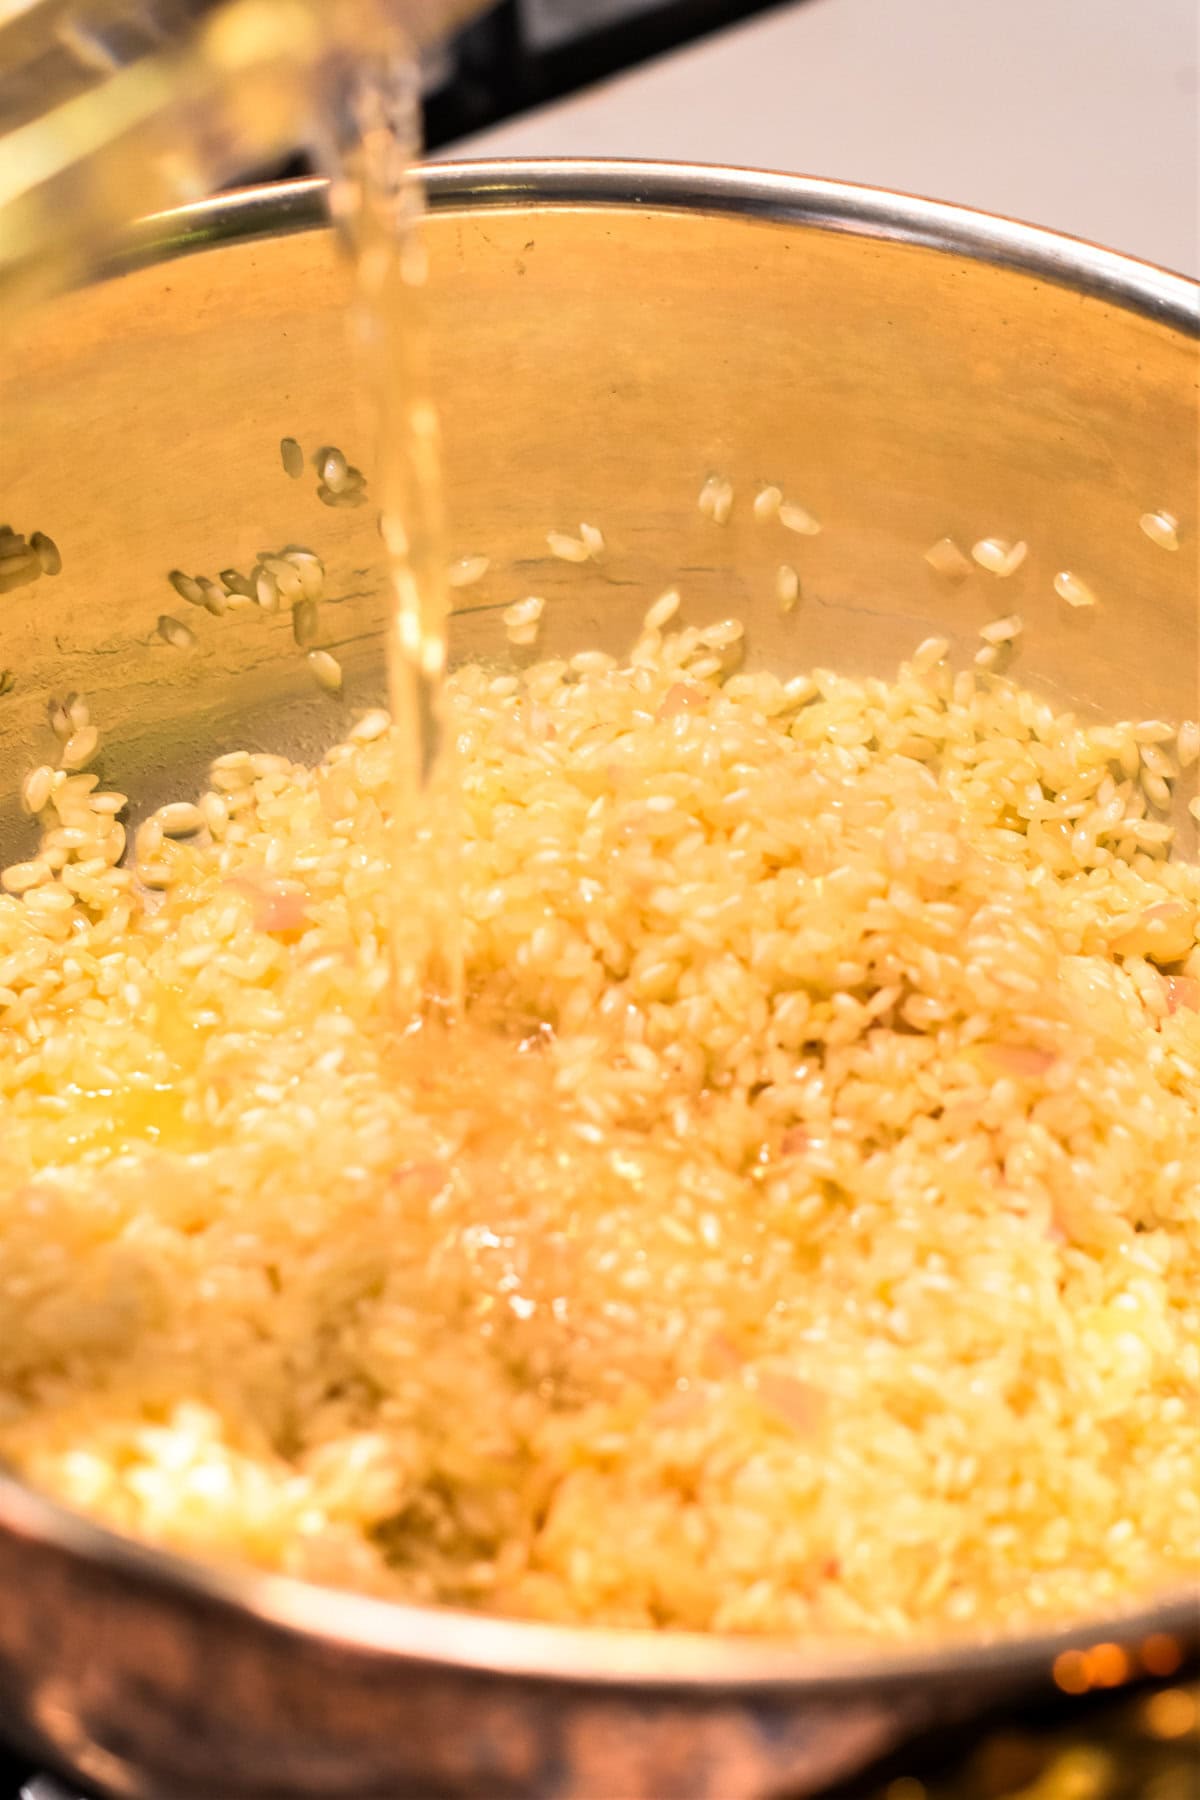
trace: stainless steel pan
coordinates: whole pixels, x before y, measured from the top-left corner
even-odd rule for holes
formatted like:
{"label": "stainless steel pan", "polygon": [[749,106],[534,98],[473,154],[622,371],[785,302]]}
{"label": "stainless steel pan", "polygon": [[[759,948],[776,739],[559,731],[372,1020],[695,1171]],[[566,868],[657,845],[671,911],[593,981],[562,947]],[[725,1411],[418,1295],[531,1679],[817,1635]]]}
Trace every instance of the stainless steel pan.
{"label": "stainless steel pan", "polygon": [[[818,181],[681,167],[550,163],[461,165],[430,173],[430,247],[455,554],[486,550],[494,569],[453,622],[455,653],[504,657],[499,608],[519,590],[547,594],[546,649],[627,643],[656,580],[685,566],[691,595],[748,619],[754,657],[886,670],[934,626],[966,654],[987,614],[977,586],[946,588],[921,553],[947,532],[964,545],[992,532],[1030,542],[1010,597],[1026,619],[1020,674],[1086,712],[1195,717],[1200,683],[1197,560],[1197,289],[1184,279],[1045,232],[949,207]],[[1200,1594],[1177,1591],[1135,1615],[1093,1619],[1038,1638],[899,1651],[553,1628],[385,1604],[244,1571],[210,1569],[124,1541],[0,1477],[0,1727],[106,1792],[145,1800],[468,1800],[747,1800],[812,1791],[914,1728],[1047,1680],[1059,1654],[1103,1641],[1121,1644],[1135,1673],[1147,1639],[1200,1645]],[[63,549],[63,574],[0,600],[0,853],[28,854],[16,793],[50,693],[85,690],[105,735],[107,776],[149,808],[195,784],[209,756],[238,744],[319,754],[347,722],[334,701],[314,696],[283,623],[230,617],[187,658],[172,657],[153,633],[169,569],[239,565],[261,541],[318,540],[336,595],[349,707],[382,697],[381,606],[370,512],[325,511],[279,471],[278,439],[362,445],[341,319],[346,280],[322,223],[321,189],[314,183],[241,195],[149,221],[127,240],[105,279],[10,332],[0,382],[0,512],[19,529],[45,529]],[[807,548],[805,606],[785,631],[736,512],[715,558],[693,496],[711,470],[744,487],[782,472],[827,527]],[[588,601],[539,548],[547,526],[601,520],[611,551]],[[1138,530],[1139,515],[1162,506],[1180,519],[1180,552],[1165,555]],[[1077,613],[1054,598],[1052,576],[1067,568],[1094,587],[1099,604]]]}

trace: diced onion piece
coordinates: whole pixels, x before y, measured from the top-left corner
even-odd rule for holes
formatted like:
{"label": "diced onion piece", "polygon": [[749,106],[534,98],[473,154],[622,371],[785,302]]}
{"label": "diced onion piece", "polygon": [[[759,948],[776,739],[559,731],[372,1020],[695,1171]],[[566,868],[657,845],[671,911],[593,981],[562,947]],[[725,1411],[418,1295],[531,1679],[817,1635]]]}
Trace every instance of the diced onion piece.
{"label": "diced onion piece", "polygon": [[239,876],[229,881],[227,885],[250,901],[254,926],[259,930],[273,934],[286,934],[301,930],[308,922],[307,897],[302,890],[268,878],[259,879],[252,876]]}
{"label": "diced onion piece", "polygon": [[685,683],[675,683],[668,691],[659,709],[658,715],[660,719],[674,717],[682,713],[698,710],[706,705],[710,697],[707,689],[696,685]]}

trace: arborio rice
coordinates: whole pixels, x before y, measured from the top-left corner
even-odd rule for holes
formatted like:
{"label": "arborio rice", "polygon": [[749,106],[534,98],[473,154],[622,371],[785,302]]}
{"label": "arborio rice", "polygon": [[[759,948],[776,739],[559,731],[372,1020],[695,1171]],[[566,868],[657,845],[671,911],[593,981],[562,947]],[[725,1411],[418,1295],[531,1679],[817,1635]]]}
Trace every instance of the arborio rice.
{"label": "arborio rice", "polygon": [[[115,1525],[158,1541],[379,1593],[553,1619],[880,1638],[1025,1627],[1129,1601],[1200,1572],[1200,875],[1167,857],[1169,829],[1146,814],[1137,728],[1088,726],[1001,682],[953,673],[927,649],[892,682],[723,673],[700,633],[648,629],[633,669],[594,653],[503,678],[469,667],[450,684],[462,760],[468,1027],[391,1027],[386,973],[388,741],[378,716],[314,770],[250,755],[223,757],[200,804],[204,833],[145,840],[165,901],[151,912],[111,858],[70,848],[55,881],[0,900],[0,1451],[32,1481]],[[93,784],[68,789],[77,819]]]}

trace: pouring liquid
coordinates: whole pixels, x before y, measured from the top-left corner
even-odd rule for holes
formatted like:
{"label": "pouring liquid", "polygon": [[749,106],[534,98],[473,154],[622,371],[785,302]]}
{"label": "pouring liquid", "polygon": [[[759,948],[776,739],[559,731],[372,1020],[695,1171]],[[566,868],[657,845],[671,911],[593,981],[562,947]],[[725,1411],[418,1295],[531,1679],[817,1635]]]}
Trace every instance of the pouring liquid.
{"label": "pouring liquid", "polygon": [[411,1017],[424,1002],[452,1018],[461,1011],[463,996],[461,929],[457,906],[457,810],[451,741],[444,725],[442,690],[447,658],[447,550],[438,413],[433,399],[422,181],[416,167],[420,146],[420,87],[416,60],[398,43],[394,52],[356,57],[342,68],[328,106],[332,122],[330,206],[353,261],[354,291],[350,321],[375,442],[375,490],[385,557],[389,607],[388,665],[395,757],[391,834],[393,899],[390,934],[393,992],[398,1016]]}

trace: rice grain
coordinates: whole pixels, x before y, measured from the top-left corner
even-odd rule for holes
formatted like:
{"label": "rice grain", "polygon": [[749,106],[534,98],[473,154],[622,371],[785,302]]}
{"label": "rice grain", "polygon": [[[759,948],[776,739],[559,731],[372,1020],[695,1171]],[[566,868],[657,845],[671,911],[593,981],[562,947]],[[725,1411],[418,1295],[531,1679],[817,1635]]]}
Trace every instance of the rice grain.
{"label": "rice grain", "polygon": [[254,596],[257,604],[264,612],[273,613],[278,611],[280,606],[280,592],[278,584],[274,576],[260,565],[254,571],[252,577],[254,584]]}
{"label": "rice grain", "polygon": [[588,544],[580,538],[574,538],[568,534],[557,531],[549,531],[546,536],[546,542],[552,554],[559,559],[576,563],[586,562],[590,555]]}
{"label": "rice grain", "polygon": [[1010,643],[1023,631],[1023,623],[1020,615],[1014,614],[1001,619],[993,621],[981,627],[979,634],[986,644],[997,645]]}
{"label": "rice grain", "polygon": [[33,770],[26,776],[22,785],[21,798],[23,810],[29,815],[36,815],[42,812],[49,801],[55,771],[48,765],[41,765]]}
{"label": "rice grain", "polygon": [[320,616],[318,604],[314,601],[306,599],[299,599],[292,608],[292,626],[294,642],[301,647],[313,645],[320,634]]}
{"label": "rice grain", "polygon": [[812,536],[819,534],[821,527],[817,520],[802,507],[793,502],[783,500],[778,509],[778,520],[787,530],[801,535]]}
{"label": "rice grain", "polygon": [[946,658],[950,647],[948,638],[939,636],[929,636],[920,642],[910,660],[910,665],[914,672],[920,674],[927,673]]}
{"label": "rice grain", "polygon": [[0,884],[6,892],[14,896],[22,896],[34,888],[51,879],[52,872],[48,863],[41,858],[11,865],[0,872]]}
{"label": "rice grain", "polygon": [[1055,591],[1066,603],[1075,608],[1086,608],[1096,604],[1096,597],[1093,591],[1080,577],[1069,571],[1062,571],[1055,575],[1053,584]]}
{"label": "rice grain", "polygon": [[984,569],[1000,578],[1006,578],[1012,575],[1024,560],[1027,553],[1027,545],[1022,541],[1013,543],[997,538],[988,538],[979,541],[972,547],[972,557]]}
{"label": "rice grain", "polygon": [[99,745],[99,732],[95,726],[85,725],[82,729],[74,730],[63,746],[59,760],[61,767],[69,771],[82,769],[97,756]]}
{"label": "rice grain", "polygon": [[678,589],[672,588],[665,591],[647,610],[643,619],[643,629],[650,631],[659,631],[673,619],[679,610],[681,602],[681,596]]}
{"label": "rice grain", "polygon": [[200,592],[202,605],[214,617],[224,617],[227,611],[229,598],[221,585],[217,582],[205,577],[198,577],[195,583]]}
{"label": "rice grain", "polygon": [[447,572],[447,583],[453,589],[459,589],[476,584],[485,576],[490,566],[490,559],[485,556],[468,556],[460,559],[452,563]]}
{"label": "rice grain", "polygon": [[265,555],[259,558],[258,567],[270,574],[273,578],[282,601],[291,602],[305,593],[301,572],[294,562],[283,556]]}
{"label": "rice grain", "polygon": [[348,486],[350,479],[348,462],[343,453],[335,447],[328,447],[320,453],[318,471],[321,483],[332,495],[338,495]]}
{"label": "rice grain", "polygon": [[342,666],[332,654],[324,650],[310,650],[306,659],[310,670],[318,686],[324,691],[335,694],[341,692],[344,678]]}
{"label": "rice grain", "polygon": [[193,836],[204,828],[205,821],[199,806],[188,802],[173,802],[160,807],[152,817],[166,839]]}
{"label": "rice grain", "polygon": [[792,565],[783,564],[776,570],[775,589],[776,599],[781,611],[785,613],[793,610],[799,597],[800,585],[798,573]]}
{"label": "rice grain", "polygon": [[42,573],[51,577],[57,576],[62,570],[62,557],[57,545],[49,536],[42,532],[35,530],[30,539],[30,547],[36,554]]}
{"label": "rice grain", "polygon": [[1140,528],[1150,541],[1160,548],[1170,551],[1177,551],[1179,547],[1178,530],[1178,520],[1164,509],[1143,514],[1139,521]]}
{"label": "rice grain", "polygon": [[701,488],[697,502],[700,512],[721,526],[727,522],[732,512],[734,493],[732,483],[725,478],[714,475],[708,477]]}
{"label": "rice grain", "polygon": [[181,650],[188,650],[194,648],[197,641],[195,633],[183,622],[171,615],[161,615],[157,622],[157,634],[171,647]]}
{"label": "rice grain", "polygon": [[177,569],[170,572],[168,578],[178,595],[191,604],[202,607],[205,603],[204,593],[198,581]]}

